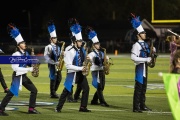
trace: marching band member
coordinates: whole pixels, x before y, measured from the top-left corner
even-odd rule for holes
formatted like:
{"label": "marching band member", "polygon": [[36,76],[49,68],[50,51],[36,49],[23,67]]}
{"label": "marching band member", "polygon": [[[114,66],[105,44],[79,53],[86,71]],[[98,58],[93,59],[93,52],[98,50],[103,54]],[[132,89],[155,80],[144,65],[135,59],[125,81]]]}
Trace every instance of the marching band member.
{"label": "marching band member", "polygon": [[60,83],[62,79],[62,76],[61,71],[57,71],[55,67],[59,65],[58,59],[60,55],[60,48],[57,44],[57,39],[55,26],[53,22],[54,21],[50,21],[48,24],[48,30],[50,34],[50,45],[49,43],[46,47],[45,45],[44,56],[48,64],[49,73],[50,83],[50,98],[59,98],[59,97],[56,92],[58,90]]}
{"label": "marching band member", "polygon": [[[40,114],[40,112],[39,112],[35,109],[36,105],[37,89],[33,83],[27,76],[26,74],[33,71],[33,67],[26,67],[30,64],[21,63],[19,64],[12,64],[12,68],[14,72],[13,71],[11,87],[7,94],[6,95],[3,99],[0,106],[0,116],[8,116],[8,114],[4,112],[5,110],[5,108],[10,101],[14,95],[17,96],[18,96],[19,88],[20,90],[22,89],[22,85],[28,90],[31,92],[30,95],[29,102],[29,106],[28,113],[31,114]],[[17,49],[18,49],[14,54],[13,52],[12,56],[29,56],[28,52],[26,50],[26,44],[21,35],[18,29],[12,24],[8,24],[8,29],[11,36],[16,40],[17,44]]]}
{"label": "marching band member", "polygon": [[[87,31],[88,37],[92,42],[93,51],[88,54],[88,56],[92,64],[90,68],[92,76],[92,84],[96,89],[96,93],[95,91],[92,101],[91,99],[91,104],[94,105],[99,105],[98,100],[100,101],[100,105],[102,106],[109,107],[109,104],[107,104],[104,98],[103,92],[105,85],[105,74],[103,70],[104,53],[100,50],[100,43],[97,37],[97,35],[95,31],[90,27],[87,27]],[[107,56],[106,56],[107,58],[109,57]]]}
{"label": "marching band member", "polygon": [[169,72],[171,73],[173,69],[173,65],[174,67],[173,62],[174,56],[179,46],[180,49],[180,44],[178,44],[178,40],[177,40],[175,35],[171,35],[169,40],[169,44],[170,56],[170,71]]}
{"label": "marching band member", "polygon": [[[78,99],[80,99],[80,94],[82,90],[81,85],[80,87],[80,83],[79,85],[78,83],[75,91],[74,96],[73,98],[73,87],[75,86],[72,86],[72,90],[71,91],[67,97],[67,101],[70,102],[78,102]],[[66,47],[65,50],[66,51],[67,51],[72,48],[74,44],[73,43],[73,36],[70,35],[71,43],[71,44]],[[70,22],[72,21],[68,21]],[[70,24],[72,23],[68,23]]]}
{"label": "marching band member", "polygon": [[89,93],[89,87],[88,82],[86,76],[84,76],[81,72],[86,70],[86,67],[83,66],[83,62],[85,59],[85,52],[83,48],[84,47],[81,47],[83,41],[82,38],[81,31],[81,27],[78,22],[75,18],[71,18],[73,19],[69,19],[72,21],[70,25],[70,29],[72,33],[73,46],[68,50],[64,53],[64,58],[65,64],[67,71],[67,75],[65,79],[64,86],[65,86],[63,90],[59,99],[59,101],[55,109],[55,112],[61,112],[61,110],[66,100],[66,98],[71,91],[74,84],[79,84],[81,87],[83,92],[82,93],[82,97],[80,105],[79,112],[91,112],[87,108]]}
{"label": "marching band member", "polygon": [[146,38],[146,33],[141,25],[141,21],[139,19],[139,15],[138,17],[134,16],[133,16],[131,20],[132,26],[136,29],[134,32],[134,33],[137,37],[138,41],[137,42],[133,44],[131,51],[131,58],[134,62],[135,66],[135,84],[133,100],[133,112],[151,111],[151,109],[146,106],[145,103],[146,98],[145,96],[147,87],[147,83],[148,67],[147,62],[148,64],[151,60],[151,57],[148,57],[150,50],[149,45],[145,42],[144,41]]}

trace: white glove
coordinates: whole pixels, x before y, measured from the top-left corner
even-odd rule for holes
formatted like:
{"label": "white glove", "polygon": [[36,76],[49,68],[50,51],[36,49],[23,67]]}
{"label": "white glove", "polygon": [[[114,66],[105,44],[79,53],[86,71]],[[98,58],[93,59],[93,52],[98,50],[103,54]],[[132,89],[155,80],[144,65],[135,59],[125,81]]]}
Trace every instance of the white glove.
{"label": "white glove", "polygon": [[106,58],[109,62],[109,56],[106,56]]}
{"label": "white glove", "polygon": [[59,62],[54,62],[56,63],[54,64],[58,66],[59,64]]}
{"label": "white glove", "polygon": [[156,52],[156,48],[154,46],[153,48],[153,52]]}
{"label": "white glove", "polygon": [[148,64],[152,59],[151,57],[148,57],[147,60]]}
{"label": "white glove", "polygon": [[30,67],[29,70],[31,73],[33,71],[33,67]]}

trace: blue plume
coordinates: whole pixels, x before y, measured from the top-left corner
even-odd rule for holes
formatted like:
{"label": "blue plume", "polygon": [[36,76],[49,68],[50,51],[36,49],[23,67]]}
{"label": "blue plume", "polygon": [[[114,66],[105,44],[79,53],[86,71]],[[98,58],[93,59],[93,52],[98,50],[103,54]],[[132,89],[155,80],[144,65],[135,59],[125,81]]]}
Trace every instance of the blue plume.
{"label": "blue plume", "polygon": [[75,24],[70,27],[71,32],[75,33],[76,34],[80,32],[81,32],[81,26],[79,24]]}
{"label": "blue plume", "polygon": [[134,29],[135,27],[135,29],[141,25],[140,17],[138,16],[133,18],[132,17],[131,23],[133,27]]}
{"label": "blue plume", "polygon": [[91,39],[96,36],[97,36],[97,33],[93,30],[91,30],[88,34],[88,38]]}
{"label": "blue plume", "polygon": [[55,25],[54,24],[50,24],[48,27],[48,29],[49,33],[53,32],[55,29]]}
{"label": "blue plume", "polygon": [[18,29],[15,27],[13,27],[10,31],[10,35],[12,38],[16,38],[20,33]]}

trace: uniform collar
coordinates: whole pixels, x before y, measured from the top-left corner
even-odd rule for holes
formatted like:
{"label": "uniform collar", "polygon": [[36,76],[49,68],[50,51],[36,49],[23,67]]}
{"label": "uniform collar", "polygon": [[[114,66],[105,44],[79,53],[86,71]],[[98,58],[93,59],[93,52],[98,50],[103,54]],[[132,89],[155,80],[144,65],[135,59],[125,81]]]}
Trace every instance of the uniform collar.
{"label": "uniform collar", "polygon": [[20,52],[24,54],[26,52],[24,50],[20,50]]}
{"label": "uniform collar", "polygon": [[51,44],[51,45],[56,46],[56,44],[52,43]]}
{"label": "uniform collar", "polygon": [[93,50],[98,53],[100,52],[100,51],[96,49]]}
{"label": "uniform collar", "polygon": [[144,42],[144,40],[138,40],[138,42]]}

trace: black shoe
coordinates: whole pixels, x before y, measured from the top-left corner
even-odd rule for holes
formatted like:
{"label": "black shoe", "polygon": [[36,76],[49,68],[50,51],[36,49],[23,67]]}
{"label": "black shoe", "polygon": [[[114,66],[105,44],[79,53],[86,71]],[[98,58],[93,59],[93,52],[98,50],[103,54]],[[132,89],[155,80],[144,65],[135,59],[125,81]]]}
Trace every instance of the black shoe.
{"label": "black shoe", "polygon": [[93,101],[92,99],[91,104],[92,105],[99,105],[98,101]]}
{"label": "black shoe", "polygon": [[91,112],[91,110],[86,109],[88,108],[80,107],[79,112]]}
{"label": "black shoe", "polygon": [[55,112],[60,113],[62,111],[60,110],[56,108],[55,107]]}
{"label": "black shoe", "polygon": [[152,111],[152,109],[151,109],[146,106],[142,107],[139,108],[143,111]]}
{"label": "black shoe", "polygon": [[142,113],[142,110],[138,109],[133,109],[133,112],[140,113]]}
{"label": "black shoe", "polygon": [[108,105],[105,101],[104,103],[100,103],[100,105],[105,107],[109,107],[109,103]]}
{"label": "black shoe", "polygon": [[35,109],[31,110],[28,110],[28,113],[31,114],[42,114]]}
{"label": "black shoe", "polygon": [[54,95],[50,95],[50,98],[58,98],[60,97],[56,94],[52,94]]}
{"label": "black shoe", "polygon": [[10,116],[8,114],[3,111],[0,111],[0,116]]}

